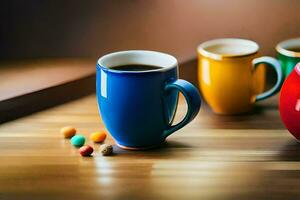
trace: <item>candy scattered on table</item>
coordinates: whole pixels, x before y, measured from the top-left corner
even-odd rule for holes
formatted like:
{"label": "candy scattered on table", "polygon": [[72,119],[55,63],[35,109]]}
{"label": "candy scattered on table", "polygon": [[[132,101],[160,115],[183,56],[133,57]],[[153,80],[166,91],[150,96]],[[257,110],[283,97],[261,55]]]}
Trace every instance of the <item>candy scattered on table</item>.
{"label": "candy scattered on table", "polygon": [[80,147],[84,145],[85,141],[85,137],[81,135],[76,135],[72,137],[71,140],[71,144],[76,147]]}
{"label": "candy scattered on table", "polygon": [[81,156],[90,156],[93,152],[94,151],[92,147],[88,145],[80,147],[79,152]]}
{"label": "candy scattered on table", "polygon": [[100,146],[100,151],[103,156],[108,156],[113,154],[113,146],[112,145],[104,144]]}
{"label": "candy scattered on table", "polygon": [[67,127],[64,127],[60,129],[60,133],[63,134],[64,138],[72,138],[76,133],[76,129],[72,127],[68,126],[65,126]]}
{"label": "candy scattered on table", "polygon": [[90,135],[90,139],[94,142],[96,143],[100,143],[104,141],[106,137],[107,133],[106,135],[106,131],[102,130],[104,131],[101,131],[95,132]]}
{"label": "candy scattered on table", "polygon": [[[69,126],[65,126],[60,129],[60,133],[63,134],[64,138],[68,138],[72,139],[70,141],[72,145],[78,148],[79,148],[79,152],[81,156],[90,156],[94,151],[93,147],[89,145],[84,145],[86,140],[84,136],[82,135],[76,135],[76,129],[73,127]],[[107,133],[104,129],[100,131],[94,132],[90,134],[90,140],[91,140],[96,143],[102,143],[106,139]],[[113,154],[113,146],[108,144],[101,144],[99,150],[100,148],[100,153],[104,156],[108,156]]]}

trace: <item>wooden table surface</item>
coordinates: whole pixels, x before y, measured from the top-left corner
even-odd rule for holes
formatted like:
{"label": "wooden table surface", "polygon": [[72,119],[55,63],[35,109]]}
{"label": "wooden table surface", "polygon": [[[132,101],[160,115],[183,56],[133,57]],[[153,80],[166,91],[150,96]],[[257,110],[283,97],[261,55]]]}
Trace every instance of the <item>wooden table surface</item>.
{"label": "wooden table surface", "polygon": [[[0,125],[0,200],[13,199],[83,199],[99,199],[210,199],[236,200],[253,199],[300,199],[300,146],[285,129],[280,120],[277,108],[277,96],[258,104],[252,114],[237,116],[216,116],[206,106],[202,107],[201,111],[195,120],[187,126],[169,137],[167,142],[162,148],[148,151],[127,151],[114,147],[115,155],[110,157],[103,157],[96,151],[93,157],[80,157],[77,150],[70,145],[69,140],[65,140],[59,132],[60,126],[71,125],[77,127],[79,132],[87,136],[91,132],[104,127],[98,114],[95,95],[91,95],[81,99],[7,123]],[[186,108],[182,99],[178,109],[178,118],[182,117]],[[114,143],[110,136],[105,143]],[[97,150],[99,145],[94,145]]]}

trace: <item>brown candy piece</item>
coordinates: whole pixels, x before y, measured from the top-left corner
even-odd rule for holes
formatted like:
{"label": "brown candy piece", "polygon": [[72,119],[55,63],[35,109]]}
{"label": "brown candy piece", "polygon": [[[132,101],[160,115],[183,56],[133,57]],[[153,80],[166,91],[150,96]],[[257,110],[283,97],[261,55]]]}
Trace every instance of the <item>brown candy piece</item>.
{"label": "brown candy piece", "polygon": [[108,156],[113,154],[113,146],[108,144],[104,144],[100,146],[100,151],[103,156]]}

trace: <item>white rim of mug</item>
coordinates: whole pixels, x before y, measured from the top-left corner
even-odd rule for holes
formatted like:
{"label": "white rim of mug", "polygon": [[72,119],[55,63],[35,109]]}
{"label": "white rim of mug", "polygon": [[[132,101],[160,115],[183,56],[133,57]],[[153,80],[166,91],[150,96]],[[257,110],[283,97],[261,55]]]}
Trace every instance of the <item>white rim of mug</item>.
{"label": "white rim of mug", "polygon": [[293,38],[291,39],[285,40],[277,44],[276,49],[277,52],[283,55],[291,57],[300,57],[300,52],[298,52],[292,51],[287,49],[295,47],[300,47],[300,38]]}
{"label": "white rim of mug", "polygon": [[[166,71],[173,68],[176,68],[178,65],[177,59],[173,56],[169,54],[155,51],[143,50],[129,50],[127,51],[120,51],[112,53],[107,54],[99,58],[97,62],[97,67],[100,67],[102,69],[116,73],[140,73],[161,72]],[[161,67],[160,69],[149,70],[133,71],[119,70],[115,70],[112,68],[117,66],[124,65],[129,65],[132,64],[149,65]]]}
{"label": "white rim of mug", "polygon": [[[217,60],[221,60],[225,58],[230,58],[247,56],[252,55],[258,52],[259,48],[259,45],[255,42],[251,40],[244,39],[238,38],[222,38],[218,39],[210,40],[200,44],[197,48],[197,52],[201,55],[205,57],[208,57]],[[249,46],[253,49],[251,50],[249,50],[249,52],[237,54],[220,54],[211,52],[205,49],[207,49],[207,48],[218,44],[229,44],[240,45]]]}

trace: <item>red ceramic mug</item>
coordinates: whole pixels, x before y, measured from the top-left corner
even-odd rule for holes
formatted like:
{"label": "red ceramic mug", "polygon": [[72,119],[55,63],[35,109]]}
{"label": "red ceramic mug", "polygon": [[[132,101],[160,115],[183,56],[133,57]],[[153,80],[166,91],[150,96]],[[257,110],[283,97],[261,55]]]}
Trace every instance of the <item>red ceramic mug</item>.
{"label": "red ceramic mug", "polygon": [[295,67],[291,73],[287,78],[283,84],[280,94],[280,101],[279,105],[280,113],[281,118],[286,127],[294,136],[299,142],[300,140],[300,61]]}

